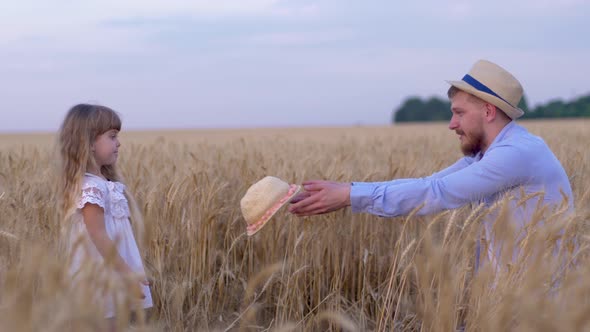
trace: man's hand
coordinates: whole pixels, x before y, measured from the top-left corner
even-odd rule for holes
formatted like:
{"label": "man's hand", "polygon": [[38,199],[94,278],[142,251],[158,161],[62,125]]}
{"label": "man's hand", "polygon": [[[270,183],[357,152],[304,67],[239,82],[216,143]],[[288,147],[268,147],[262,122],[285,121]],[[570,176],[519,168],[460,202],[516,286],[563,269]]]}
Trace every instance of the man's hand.
{"label": "man's hand", "polygon": [[308,216],[332,212],[350,205],[350,183],[344,183],[328,181],[307,181],[303,183],[304,192],[294,197],[288,211],[298,216]]}

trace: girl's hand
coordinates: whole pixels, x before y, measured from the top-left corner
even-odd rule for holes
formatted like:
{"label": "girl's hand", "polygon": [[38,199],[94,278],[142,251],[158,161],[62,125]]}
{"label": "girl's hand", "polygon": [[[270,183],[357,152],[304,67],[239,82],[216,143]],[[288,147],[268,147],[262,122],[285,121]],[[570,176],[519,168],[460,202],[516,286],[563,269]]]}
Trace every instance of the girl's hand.
{"label": "girl's hand", "polygon": [[131,280],[130,288],[133,298],[138,298],[142,299],[142,300],[146,298],[145,294],[143,293],[143,289],[142,285],[149,286],[149,281],[142,275],[136,275],[134,279],[133,277]]}
{"label": "girl's hand", "polygon": [[149,286],[150,284],[145,275],[136,273],[129,273],[123,276],[124,281],[133,299],[134,298],[145,299],[146,297],[143,291],[142,285]]}

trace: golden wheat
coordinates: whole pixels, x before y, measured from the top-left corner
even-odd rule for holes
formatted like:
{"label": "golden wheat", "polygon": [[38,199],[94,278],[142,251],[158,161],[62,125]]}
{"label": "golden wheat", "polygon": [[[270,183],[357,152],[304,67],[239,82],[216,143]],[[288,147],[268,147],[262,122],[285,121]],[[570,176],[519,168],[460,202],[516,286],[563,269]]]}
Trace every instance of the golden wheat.
{"label": "golden wheat", "polygon": [[[560,210],[550,217],[554,227],[533,228],[521,242],[523,259],[498,275],[487,266],[474,275],[473,268],[474,249],[482,217],[490,212],[480,207],[468,207],[427,217],[381,218],[362,214],[354,215],[348,210],[299,220],[283,210],[255,237],[245,237],[245,223],[240,214],[239,200],[251,184],[269,174],[296,184],[308,179],[379,181],[395,178],[425,176],[454,162],[460,155],[456,139],[443,124],[409,125],[378,128],[311,128],[123,133],[120,165],[127,184],[136,197],[145,219],[145,255],[155,306],[147,320],[140,317],[132,330],[195,331],[199,330],[290,331],[348,330],[451,331],[463,325],[467,330],[491,331],[504,330],[568,331],[590,329],[590,262],[587,254],[590,226],[590,152],[584,143],[590,141],[589,120],[524,122],[525,126],[545,139],[569,173],[575,196],[576,214],[566,218]],[[58,245],[62,224],[58,216],[52,169],[55,157],[52,134],[0,136],[0,331],[98,331],[104,325],[100,309],[89,300],[93,275],[88,275],[88,284],[70,285]],[[567,236],[578,234],[580,251],[575,258],[576,268],[558,275],[569,250],[554,255],[549,244],[557,239],[556,232],[565,227]],[[498,233],[507,238],[513,237],[504,217],[497,221]],[[539,211],[531,225],[540,224],[542,215]],[[501,202],[494,208],[501,217],[504,207]],[[118,316],[125,318],[130,314],[122,308]],[[121,319],[120,327],[127,328],[126,319]]]}

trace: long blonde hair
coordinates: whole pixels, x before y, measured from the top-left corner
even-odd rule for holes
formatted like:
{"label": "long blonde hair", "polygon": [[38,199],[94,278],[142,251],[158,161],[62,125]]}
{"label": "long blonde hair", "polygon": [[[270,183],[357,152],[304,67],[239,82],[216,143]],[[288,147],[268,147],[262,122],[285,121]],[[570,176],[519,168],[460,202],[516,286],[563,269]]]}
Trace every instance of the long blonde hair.
{"label": "long blonde hair", "polygon": [[[72,107],[67,113],[59,130],[58,142],[61,159],[60,172],[60,191],[62,216],[67,220],[75,213],[78,199],[80,198],[82,181],[86,172],[90,168],[96,168],[96,162],[90,147],[100,135],[112,129],[121,130],[122,123],[120,118],[116,112],[106,106],[86,104],[79,104]],[[128,201],[134,226],[137,232],[141,233],[139,238],[143,241],[143,220],[133,196],[126,188],[125,195]],[[100,167],[100,172],[107,180],[122,182],[122,178],[115,164]]]}
{"label": "long blonde hair", "polygon": [[[78,199],[81,193],[81,185],[84,175],[88,169],[96,165],[91,149],[92,144],[103,133],[112,129],[121,130],[121,121],[118,115],[111,109],[104,106],[84,104],[79,104],[72,107],[68,112],[61,126],[59,133],[59,147],[61,158],[61,209],[66,217],[73,213]],[[119,182],[120,178],[115,165],[102,166],[100,171],[106,179]]]}

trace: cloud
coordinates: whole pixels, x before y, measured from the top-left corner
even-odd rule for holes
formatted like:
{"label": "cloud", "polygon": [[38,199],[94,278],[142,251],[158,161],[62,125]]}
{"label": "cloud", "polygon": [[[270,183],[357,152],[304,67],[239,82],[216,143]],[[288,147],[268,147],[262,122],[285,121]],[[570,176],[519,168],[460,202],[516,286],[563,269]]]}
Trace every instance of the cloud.
{"label": "cloud", "polygon": [[9,5],[4,8],[0,17],[14,21],[19,21],[21,16],[32,16],[49,21],[56,19],[66,19],[70,21],[97,20],[135,16],[152,17],[157,17],[184,14],[191,16],[223,15],[236,13],[243,14],[259,13],[268,12],[280,3],[276,0],[218,0],[214,1],[204,0],[170,0],[166,1],[150,0],[138,0],[118,1],[114,0],[92,1],[71,1],[57,0],[50,3],[41,3],[31,0],[23,0]]}
{"label": "cloud", "polygon": [[482,0],[450,0],[443,3],[436,0],[418,0],[409,5],[408,8],[412,13],[429,17],[434,17],[445,20],[485,19],[479,23],[488,25],[501,24],[502,18],[518,19],[527,20],[535,18],[550,18],[555,19],[559,17],[569,17],[578,15],[582,16],[584,12],[588,11],[589,4],[583,0],[564,0],[560,1],[546,0],[498,0],[494,1]]}
{"label": "cloud", "polygon": [[[275,0],[191,0],[171,0],[167,1],[151,0],[136,0],[118,1],[114,0],[94,1],[69,1],[59,0],[46,3],[28,0],[11,3],[3,7],[0,13],[0,20],[3,26],[12,28],[12,33],[17,33],[25,31],[42,31],[42,28],[46,28],[50,31],[65,27],[90,25],[105,21],[131,19],[141,19],[176,18],[211,19],[227,17],[252,16],[289,16],[312,15],[318,12],[319,7],[315,4],[299,4]],[[11,32],[4,31],[5,36]]]}
{"label": "cloud", "polygon": [[338,30],[311,32],[305,31],[287,32],[265,33],[252,35],[246,38],[244,42],[246,44],[262,46],[305,46],[324,45],[354,40],[353,39],[357,36],[353,30],[342,29]]}
{"label": "cloud", "polygon": [[155,32],[176,29],[199,22],[219,25],[220,20],[227,22],[229,27],[236,26],[234,22],[246,18],[278,19],[315,17],[320,11],[319,4],[271,0],[199,0],[195,1],[179,0],[162,1],[150,0],[141,0],[117,1],[113,0],[76,2],[60,0],[47,3],[25,0],[8,4],[0,13],[0,47],[19,52],[42,49],[47,52],[69,49],[82,52],[89,51],[97,51],[109,49],[113,52],[120,50],[140,50],[141,41],[146,39]]}

